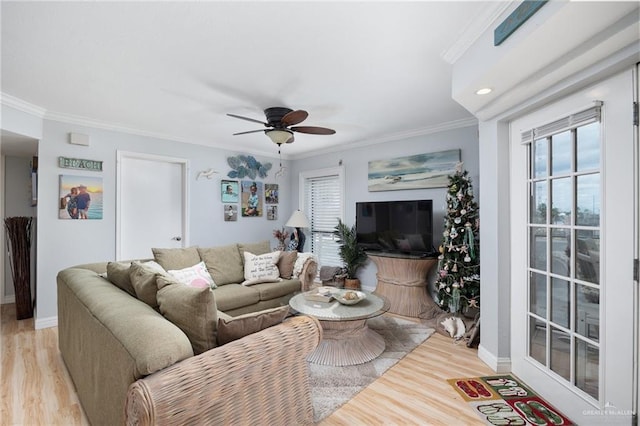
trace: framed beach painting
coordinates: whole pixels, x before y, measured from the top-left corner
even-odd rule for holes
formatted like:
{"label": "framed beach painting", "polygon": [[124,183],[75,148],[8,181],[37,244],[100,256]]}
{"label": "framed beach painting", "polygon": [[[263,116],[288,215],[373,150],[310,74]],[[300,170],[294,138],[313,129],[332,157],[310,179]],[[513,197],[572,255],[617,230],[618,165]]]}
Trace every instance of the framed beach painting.
{"label": "framed beach painting", "polygon": [[69,175],[59,175],[59,219],[103,219],[103,182],[102,177]]}
{"label": "framed beach painting", "polygon": [[448,183],[448,176],[454,174],[456,170],[456,165],[460,162],[461,154],[460,149],[451,150],[394,158],[395,159],[370,161],[368,165],[368,188],[370,192],[381,191],[416,189],[446,187]]}

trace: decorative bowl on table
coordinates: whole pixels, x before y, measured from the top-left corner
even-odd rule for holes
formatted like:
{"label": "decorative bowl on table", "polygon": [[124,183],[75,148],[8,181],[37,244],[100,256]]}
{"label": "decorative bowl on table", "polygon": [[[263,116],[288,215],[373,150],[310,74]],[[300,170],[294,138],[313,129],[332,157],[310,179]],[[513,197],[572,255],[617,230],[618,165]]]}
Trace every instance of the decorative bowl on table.
{"label": "decorative bowl on table", "polygon": [[352,290],[346,290],[334,295],[335,299],[340,303],[346,305],[354,305],[366,298],[366,294],[364,292]]}

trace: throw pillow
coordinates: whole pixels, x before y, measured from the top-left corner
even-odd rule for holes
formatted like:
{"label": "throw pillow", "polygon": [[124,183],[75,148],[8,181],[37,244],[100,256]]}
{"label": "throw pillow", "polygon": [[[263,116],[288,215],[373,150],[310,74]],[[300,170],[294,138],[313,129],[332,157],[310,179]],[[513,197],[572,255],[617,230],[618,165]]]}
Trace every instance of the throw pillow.
{"label": "throw pillow", "polygon": [[235,317],[231,319],[219,318],[217,326],[217,341],[218,345],[223,345],[229,342],[278,324],[282,322],[289,312],[288,306],[283,306],[253,313],[246,314]]}
{"label": "throw pillow", "polygon": [[236,244],[231,245],[216,247],[198,248],[198,252],[201,258],[205,263],[210,274],[218,287],[225,284],[242,282],[244,278],[243,260]]}
{"label": "throw pillow", "polygon": [[154,260],[162,266],[166,270],[176,270],[186,268],[201,262],[200,256],[196,247],[188,247],[186,248],[151,248],[154,256]]}
{"label": "throw pillow", "polygon": [[168,270],[167,272],[178,281],[183,284],[193,287],[198,287],[202,288],[207,287],[212,288],[216,288],[216,285],[208,270],[203,260],[196,265],[186,268],[178,270]]}
{"label": "throw pillow", "polygon": [[111,283],[135,297],[137,297],[129,275],[129,270],[132,262],[107,262],[107,278]]}
{"label": "throw pillow", "polygon": [[249,285],[266,282],[272,282],[279,281],[280,273],[276,265],[280,256],[280,251],[265,253],[267,254],[258,255],[248,252],[244,252],[244,276],[245,280],[241,285]]}
{"label": "throw pillow", "polygon": [[157,292],[156,276],[166,274],[166,272],[159,264],[154,261],[152,261],[141,263],[137,261],[133,261],[129,270],[129,274],[132,285],[135,291],[136,297],[155,309],[158,305],[156,296]]}
{"label": "throw pillow", "polygon": [[287,279],[291,279],[295,262],[296,261],[298,252],[294,251],[282,251],[277,265],[279,270],[280,277]]}
{"label": "throw pillow", "polygon": [[217,308],[212,290],[208,287],[200,288],[183,285],[172,278],[167,276],[157,276],[157,298],[161,314],[185,333],[191,343],[195,356],[216,346],[215,333],[217,322]]}

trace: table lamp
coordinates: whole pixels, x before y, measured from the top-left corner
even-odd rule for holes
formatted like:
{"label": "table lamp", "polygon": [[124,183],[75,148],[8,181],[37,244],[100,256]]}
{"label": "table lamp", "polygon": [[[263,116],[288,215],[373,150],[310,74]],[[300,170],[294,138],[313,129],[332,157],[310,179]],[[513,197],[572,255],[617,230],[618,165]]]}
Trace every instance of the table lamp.
{"label": "table lamp", "polygon": [[295,238],[298,242],[297,247],[298,252],[303,252],[306,238],[301,228],[309,228],[310,224],[308,219],[304,213],[300,210],[293,211],[293,213],[287,222],[286,222],[285,226],[295,228]]}

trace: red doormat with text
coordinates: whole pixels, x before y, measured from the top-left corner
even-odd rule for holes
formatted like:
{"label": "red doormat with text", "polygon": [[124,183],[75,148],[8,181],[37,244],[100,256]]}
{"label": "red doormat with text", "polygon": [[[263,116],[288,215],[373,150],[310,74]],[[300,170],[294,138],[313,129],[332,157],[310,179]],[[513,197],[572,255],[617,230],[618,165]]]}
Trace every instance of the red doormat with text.
{"label": "red doormat with text", "polygon": [[562,426],[575,425],[568,418],[550,404],[538,396],[520,381],[510,375],[497,375],[480,377],[452,379],[447,380],[452,387],[469,403],[480,417],[489,425],[507,425]]}

